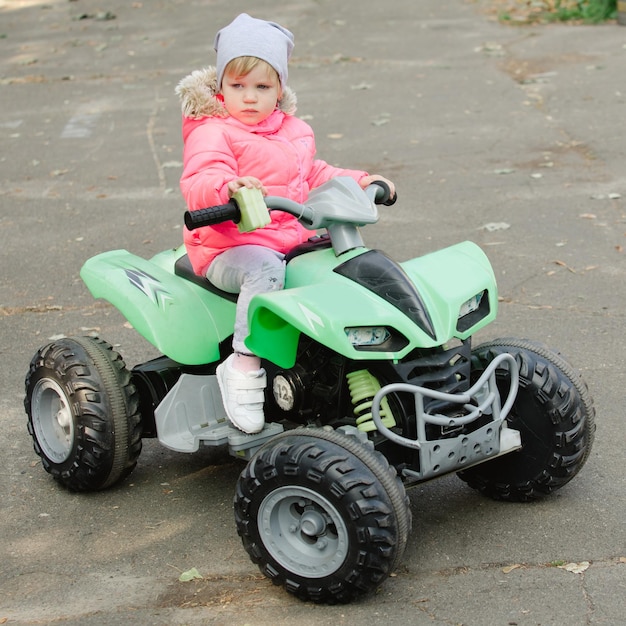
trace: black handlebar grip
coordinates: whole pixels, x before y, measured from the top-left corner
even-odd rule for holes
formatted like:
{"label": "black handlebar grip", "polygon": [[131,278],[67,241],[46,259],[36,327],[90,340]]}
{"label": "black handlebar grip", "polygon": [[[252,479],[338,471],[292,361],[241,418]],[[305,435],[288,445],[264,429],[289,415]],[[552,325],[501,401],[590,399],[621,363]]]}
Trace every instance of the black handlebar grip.
{"label": "black handlebar grip", "polygon": [[391,197],[391,190],[389,186],[386,182],[380,180],[376,180],[371,183],[378,186],[385,192],[381,197],[376,199],[375,202],[377,204],[382,204],[386,206],[390,206],[394,204],[397,199],[397,192]]}
{"label": "black handlebar grip", "polygon": [[185,225],[190,231],[201,227],[217,224],[228,221],[239,222],[241,218],[241,213],[237,204],[233,199],[229,203],[212,207],[191,211],[186,211],[184,215],[184,221]]}

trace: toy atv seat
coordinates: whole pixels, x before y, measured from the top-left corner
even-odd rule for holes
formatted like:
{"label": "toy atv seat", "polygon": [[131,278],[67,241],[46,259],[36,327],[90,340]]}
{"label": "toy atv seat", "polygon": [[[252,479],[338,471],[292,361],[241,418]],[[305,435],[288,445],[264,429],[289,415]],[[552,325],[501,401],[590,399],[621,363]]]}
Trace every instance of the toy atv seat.
{"label": "toy atv seat", "polygon": [[236,302],[238,297],[238,293],[232,293],[221,290],[210,282],[206,277],[203,277],[195,273],[187,254],[185,254],[176,261],[174,269],[174,273],[180,277],[190,281],[219,296],[234,302]]}
{"label": "toy atv seat", "polygon": [[[175,266],[175,274],[180,277],[190,281],[218,295],[234,302],[237,300],[238,294],[235,294],[221,290],[214,285],[206,278],[195,273],[187,254],[185,254],[176,261]],[[286,263],[298,256],[312,251],[330,248],[332,245],[329,235],[317,235],[310,238],[305,242],[295,247],[285,255],[285,259]]]}

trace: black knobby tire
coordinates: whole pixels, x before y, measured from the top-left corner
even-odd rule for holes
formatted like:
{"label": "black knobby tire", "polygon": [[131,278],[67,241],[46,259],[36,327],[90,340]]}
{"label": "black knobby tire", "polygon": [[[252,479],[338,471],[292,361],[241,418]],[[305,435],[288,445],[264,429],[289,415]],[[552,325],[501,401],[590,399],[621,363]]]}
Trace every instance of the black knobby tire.
{"label": "black knobby tire", "polygon": [[33,358],[25,381],[26,393],[24,404],[28,419],[28,430],[33,439],[35,451],[41,458],[44,469],[67,488],[74,491],[94,491],[110,487],[130,474],[136,465],[141,449],[141,421],[138,409],[138,395],[127,369],[120,355],[105,341],[89,337],[76,337],[57,340],[41,348]]}
{"label": "black knobby tire", "polygon": [[317,429],[299,429],[280,434],[264,445],[250,461],[238,480],[234,506],[237,530],[250,557],[267,577],[301,599],[327,604],[346,603],[375,589],[393,572],[404,552],[411,524],[409,504],[403,484],[381,454],[365,446],[356,439],[336,432]]}
{"label": "black knobby tire", "polygon": [[[587,387],[582,378],[563,357],[541,344],[522,339],[507,338],[491,341],[473,349],[473,378],[477,378],[497,355],[506,352],[514,355],[519,367],[519,392],[507,422],[513,428],[521,432],[522,449],[460,472],[458,476],[473,488],[494,499],[513,501],[529,501],[550,493],[566,484],[580,471],[590,454],[595,432],[595,408]],[[503,392],[508,389],[510,376],[507,367],[497,370],[498,387]]]}

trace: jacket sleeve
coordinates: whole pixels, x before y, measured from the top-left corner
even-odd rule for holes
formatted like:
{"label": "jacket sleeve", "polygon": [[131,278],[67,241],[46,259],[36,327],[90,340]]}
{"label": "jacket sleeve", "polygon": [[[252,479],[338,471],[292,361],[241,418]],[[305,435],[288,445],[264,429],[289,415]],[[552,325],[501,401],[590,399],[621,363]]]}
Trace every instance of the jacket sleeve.
{"label": "jacket sleeve", "polygon": [[[347,169],[335,167],[320,159],[314,159],[311,168],[307,181],[311,190],[333,178],[340,176],[347,176],[352,177],[357,183],[363,177],[368,175],[367,171]],[[313,139],[312,150],[314,155],[316,151],[314,140]]]}
{"label": "jacket sleeve", "polygon": [[180,182],[181,191],[186,201],[189,210],[195,210],[228,202],[227,183],[237,177],[237,162],[225,133],[209,124],[204,124],[196,127],[186,136],[183,154],[183,170]]}
{"label": "jacket sleeve", "polygon": [[310,188],[313,189],[333,178],[341,176],[347,176],[352,178],[358,183],[363,177],[369,175],[366,171],[346,169],[334,167],[321,160],[314,160],[311,175],[309,179]]}

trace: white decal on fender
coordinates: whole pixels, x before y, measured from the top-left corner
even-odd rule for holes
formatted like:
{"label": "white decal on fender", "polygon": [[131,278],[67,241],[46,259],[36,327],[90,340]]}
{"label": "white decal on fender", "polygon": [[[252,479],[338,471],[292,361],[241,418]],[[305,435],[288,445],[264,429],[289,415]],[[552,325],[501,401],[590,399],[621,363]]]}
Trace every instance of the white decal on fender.
{"label": "white decal on fender", "polygon": [[323,320],[316,314],[312,311],[300,303],[298,305],[309,325],[314,332],[316,330],[315,325],[323,328],[324,326]]}

